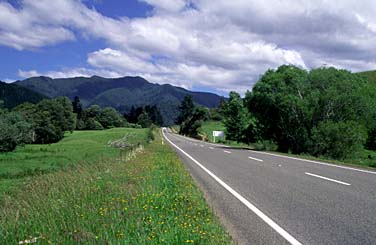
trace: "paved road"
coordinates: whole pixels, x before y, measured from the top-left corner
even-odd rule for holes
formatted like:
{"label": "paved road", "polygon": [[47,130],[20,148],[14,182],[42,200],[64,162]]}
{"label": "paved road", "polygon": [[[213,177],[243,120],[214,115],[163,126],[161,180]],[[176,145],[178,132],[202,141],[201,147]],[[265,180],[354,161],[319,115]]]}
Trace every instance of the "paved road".
{"label": "paved road", "polygon": [[376,244],[376,172],[332,165],[328,164],[297,159],[260,152],[232,148],[220,145],[206,143],[174,134],[164,128],[164,135],[166,140],[178,153],[214,208],[237,241],[242,244]]}

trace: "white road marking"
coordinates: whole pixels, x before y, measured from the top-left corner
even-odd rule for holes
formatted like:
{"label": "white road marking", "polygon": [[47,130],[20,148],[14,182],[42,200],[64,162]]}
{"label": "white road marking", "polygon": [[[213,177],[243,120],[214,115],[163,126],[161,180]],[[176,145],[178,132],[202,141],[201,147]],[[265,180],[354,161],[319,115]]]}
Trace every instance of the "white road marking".
{"label": "white road marking", "polygon": [[204,145],[200,145],[200,147],[204,147]]}
{"label": "white road marking", "polygon": [[195,143],[194,143],[195,146],[199,145]]}
{"label": "white road marking", "polygon": [[251,157],[248,157],[248,158],[256,161],[263,162],[263,160]]}
{"label": "white road marking", "polygon": [[251,152],[256,153],[267,155],[275,156],[278,157],[285,158],[302,161],[319,164],[321,165],[333,167],[349,170],[372,174],[376,174],[376,171],[371,171],[360,169],[344,166],[336,165],[322,162],[311,160],[304,159],[292,157],[276,154],[264,152],[262,152],[250,150]]}
{"label": "white road marking", "polygon": [[296,245],[301,245],[301,243],[271,219],[255,206],[242,196],[232,188],[215,175],[195,159],[183,150],[176,145],[169,139],[166,137],[162,128],[162,133],[163,135],[170,144],[180,151],[190,159],[197,165],[202,169],[222,186],[247,207],[266,223],[279,234],[291,244]]}
{"label": "white road marking", "polygon": [[231,154],[231,152],[229,151],[224,150],[225,153]]}
{"label": "white road marking", "polygon": [[215,147],[210,147],[208,148],[213,150],[214,148]]}
{"label": "white road marking", "polygon": [[344,182],[329,178],[314,174],[306,172],[304,173],[307,175],[308,175],[319,178],[330,181],[344,185],[350,186],[351,184]]}

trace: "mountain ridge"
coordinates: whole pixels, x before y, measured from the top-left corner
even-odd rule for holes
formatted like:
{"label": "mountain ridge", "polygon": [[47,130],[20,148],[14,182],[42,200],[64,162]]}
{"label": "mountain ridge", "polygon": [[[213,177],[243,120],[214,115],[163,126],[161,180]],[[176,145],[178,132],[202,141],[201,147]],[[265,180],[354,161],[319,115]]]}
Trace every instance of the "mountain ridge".
{"label": "mountain ridge", "polygon": [[146,79],[138,76],[133,77],[129,76],[117,78],[105,78],[97,76],[87,77],[61,78],[55,79],[43,76],[39,77],[33,77],[14,83],[45,95],[51,98],[59,96],[66,96],[72,99],[78,95],[84,107],[96,104],[102,107],[109,106],[113,107],[124,113],[129,111],[132,106],[156,105],[162,113],[164,121],[168,125],[173,124],[178,112],[178,107],[180,103],[186,95],[191,95],[195,103],[211,108],[218,106],[222,97],[213,93],[190,91],[186,89],[168,84],[157,84],[148,82]]}

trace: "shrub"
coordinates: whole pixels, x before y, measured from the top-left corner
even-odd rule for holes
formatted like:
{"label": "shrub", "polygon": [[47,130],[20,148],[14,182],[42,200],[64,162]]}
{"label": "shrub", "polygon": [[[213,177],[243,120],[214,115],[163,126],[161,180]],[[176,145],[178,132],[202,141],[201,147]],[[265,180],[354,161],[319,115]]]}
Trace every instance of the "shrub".
{"label": "shrub", "polygon": [[311,150],[313,155],[320,156],[324,156],[329,157],[335,159],[344,159],[349,157],[362,149],[366,141],[366,131],[364,127],[353,121],[340,122],[326,121],[318,124],[319,125],[312,130],[312,135],[313,145]]}
{"label": "shrub", "polygon": [[256,150],[275,151],[278,149],[278,145],[273,141],[269,140],[258,140],[254,145]]}

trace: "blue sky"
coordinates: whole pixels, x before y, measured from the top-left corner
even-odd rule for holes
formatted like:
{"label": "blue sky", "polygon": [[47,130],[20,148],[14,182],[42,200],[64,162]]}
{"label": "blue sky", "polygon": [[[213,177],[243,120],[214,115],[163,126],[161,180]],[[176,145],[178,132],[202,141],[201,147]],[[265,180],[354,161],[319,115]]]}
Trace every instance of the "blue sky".
{"label": "blue sky", "polygon": [[330,1],[324,0],[270,0],[260,1],[238,0],[173,0],[53,0],[0,0],[0,80],[9,82],[34,76],[44,75],[52,78],[97,75],[105,77],[141,76],[154,83],[168,83],[189,89],[210,91],[225,95],[232,90],[242,93],[251,88],[266,70],[275,68],[283,64],[291,64],[307,69],[316,68],[324,65],[356,71],[376,70],[376,1],[370,0],[363,0],[361,5],[357,0]]}

